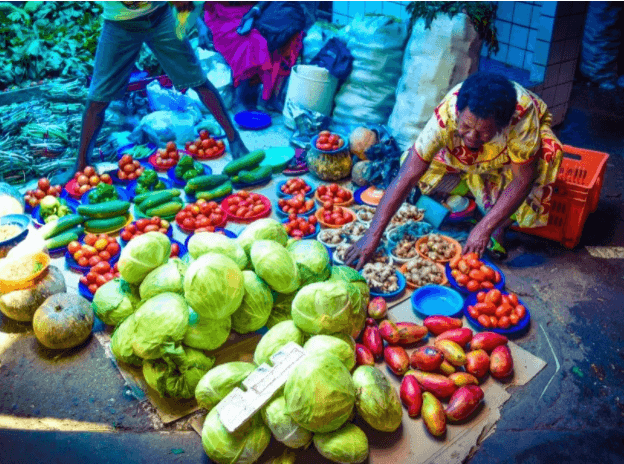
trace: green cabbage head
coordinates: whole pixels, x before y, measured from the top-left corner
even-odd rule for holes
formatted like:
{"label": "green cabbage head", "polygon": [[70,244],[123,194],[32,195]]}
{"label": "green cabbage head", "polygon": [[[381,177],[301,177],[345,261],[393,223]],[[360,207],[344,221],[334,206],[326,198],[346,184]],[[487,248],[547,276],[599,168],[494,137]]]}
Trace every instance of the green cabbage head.
{"label": "green cabbage head", "polygon": [[306,341],[303,347],[306,353],[309,355],[319,354],[324,355],[334,355],[339,359],[350,372],[355,366],[355,347],[343,339],[330,335],[315,335]]}
{"label": "green cabbage head", "polygon": [[222,319],[212,319],[204,317],[200,317],[194,310],[189,309],[189,324],[182,343],[187,346],[202,350],[210,351],[215,350],[220,347],[228,340],[231,330],[231,317],[227,317]]}
{"label": "green cabbage head", "polygon": [[110,348],[116,360],[132,365],[141,366],[144,360],[135,354],[132,348],[132,343],[136,324],[133,313],[118,325],[112,335],[111,338]]}
{"label": "green cabbage head", "polygon": [[292,320],[291,312],[292,306],[292,302],[297,293],[295,292],[288,294],[281,294],[276,292],[272,292],[274,301],[272,310],[266,325],[270,329],[278,323],[287,320]]}
{"label": "green cabbage head", "polygon": [[292,304],[292,317],[295,324],[302,330],[311,334],[329,334],[337,332],[351,333],[352,324],[351,317],[351,308],[348,284],[340,280],[335,281],[321,282],[308,285],[299,290]]}
{"label": "green cabbage head", "polygon": [[169,238],[165,235],[158,232],[149,232],[136,237],[130,241],[122,250],[118,263],[118,267],[121,277],[131,284],[140,284],[147,275],[154,269],[165,263],[169,258],[171,251],[171,244]]}
{"label": "green cabbage head", "polygon": [[187,269],[187,265],[183,263],[181,259],[177,258],[170,258],[166,263],[151,271],[142,282],[139,288],[140,295],[142,299],[148,299],[160,293],[169,292],[183,294],[183,282],[185,273]]}
{"label": "green cabbage head", "polygon": [[[331,269],[331,276],[329,280],[333,281],[340,280],[350,283],[354,288],[349,287],[350,298],[352,302],[351,313],[352,326],[351,335],[357,339],[359,334],[363,329],[367,313],[367,309],[370,297],[370,290],[363,276],[353,269],[347,266],[333,266]],[[359,301],[361,308],[356,307]],[[359,295],[355,290],[359,290]]]}
{"label": "green cabbage head", "polygon": [[115,326],[119,324],[136,310],[140,300],[138,293],[135,288],[131,287],[127,282],[120,278],[116,278],[101,286],[95,293],[92,304],[93,309],[97,317],[106,324]]}
{"label": "green cabbage head", "polygon": [[291,254],[297,265],[301,281],[300,286],[304,286],[312,283],[326,281],[330,276],[330,260],[328,252],[325,246],[317,240],[297,240],[288,245],[287,249]]}
{"label": "green cabbage head", "polygon": [[373,366],[360,366],[353,372],[353,380],[356,390],[356,407],[359,414],[370,426],[377,430],[385,432],[392,432],[398,429],[401,424],[402,418],[402,407],[398,395],[387,378],[380,370]]}
{"label": "green cabbage head", "polygon": [[259,240],[271,240],[276,242],[283,246],[286,246],[288,239],[288,235],[283,225],[274,219],[270,218],[264,218],[255,221],[248,225],[241,233],[236,240],[248,256],[250,255],[250,251],[253,243]]}
{"label": "green cabbage head", "polygon": [[250,253],[252,265],[257,275],[265,281],[271,288],[277,292],[286,294],[294,292],[299,286],[300,282],[297,265],[286,248],[276,242],[268,240],[260,240],[253,243]]}
{"label": "green cabbage head", "polygon": [[164,398],[181,398],[188,399],[194,397],[196,387],[200,380],[212,367],[215,361],[215,357],[207,357],[202,351],[180,346],[160,359],[146,360],[143,364],[143,373],[147,384],[157,391]]}
{"label": "green cabbage head", "polygon": [[132,347],[135,354],[144,359],[155,359],[160,358],[173,349],[184,338],[188,325],[189,309],[183,297],[174,293],[162,293],[144,302],[134,314],[135,328],[132,340]]}
{"label": "green cabbage head", "polygon": [[202,443],[204,450],[210,459],[219,464],[252,464],[258,460],[269,444],[271,437],[271,432],[263,422],[260,413],[254,416],[236,432],[230,433],[223,425],[215,408],[209,412],[205,420],[202,432]]}
{"label": "green cabbage head", "polygon": [[312,432],[303,428],[293,421],[291,417],[287,414],[286,410],[285,397],[282,395],[274,399],[263,408],[262,415],[265,423],[269,428],[277,440],[282,443],[291,448],[299,448],[307,445],[312,439]]}
{"label": "green cabbage head", "polygon": [[245,362],[229,362],[215,367],[208,371],[200,380],[195,390],[195,397],[199,406],[210,411],[213,408],[247,377],[256,367],[254,364]]}
{"label": "green cabbage head", "polygon": [[299,425],[315,433],[333,431],[341,427],[351,415],[355,402],[355,388],[349,371],[339,359],[332,355],[312,355],[306,357],[294,368],[286,382],[284,392],[286,402],[287,412]]}
{"label": "green cabbage head", "polygon": [[208,253],[214,253],[221,254],[230,258],[236,263],[241,270],[245,269],[248,263],[248,259],[247,255],[241,246],[235,240],[218,233],[205,232],[201,232],[192,235],[188,243],[188,250],[190,255],[196,259],[201,256]]}
{"label": "green cabbage head", "polygon": [[243,270],[244,288],[244,294],[242,302],[238,309],[231,315],[232,327],[238,333],[243,334],[255,331],[259,329],[265,325],[271,313],[273,302],[273,297],[270,289],[266,283],[256,275],[253,271]]}
{"label": "green cabbage head", "polygon": [[332,461],[347,464],[356,464],[364,462],[368,456],[369,452],[369,446],[366,434],[358,427],[352,423],[348,423],[339,429],[332,432],[315,434],[313,440],[316,448],[322,456]]}
{"label": "green cabbage head", "polygon": [[254,363],[257,365],[270,361],[270,357],[291,341],[296,343],[301,346],[304,344],[304,334],[291,320],[278,323],[267,332],[260,340],[254,352]]}
{"label": "green cabbage head", "polygon": [[226,256],[214,253],[209,253],[202,256],[190,264],[184,278],[184,295],[189,305],[202,317],[217,319],[223,319],[233,314],[241,304],[244,292],[243,274],[235,262]]}

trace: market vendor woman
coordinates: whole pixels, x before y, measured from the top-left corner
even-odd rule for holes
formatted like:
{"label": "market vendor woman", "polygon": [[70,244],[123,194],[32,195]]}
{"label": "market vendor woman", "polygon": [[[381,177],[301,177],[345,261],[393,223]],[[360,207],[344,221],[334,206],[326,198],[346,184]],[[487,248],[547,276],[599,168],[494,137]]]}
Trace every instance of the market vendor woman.
{"label": "market vendor woman", "polygon": [[438,191],[443,177],[464,180],[474,197],[483,217],[471,231],[464,247],[464,253],[475,252],[481,256],[493,239],[504,246],[504,232],[514,222],[523,228],[540,227],[547,224],[554,183],[563,157],[562,146],[551,130],[552,118],[545,103],[533,93],[499,75],[487,73],[476,73],[452,89],[434,111],[433,115],[415,142],[402,157],[403,162],[398,174],[384,194],[367,233],[347,251],[345,263],[360,269],[370,258],[380,243],[384,230],[411,190],[418,186],[424,195]]}

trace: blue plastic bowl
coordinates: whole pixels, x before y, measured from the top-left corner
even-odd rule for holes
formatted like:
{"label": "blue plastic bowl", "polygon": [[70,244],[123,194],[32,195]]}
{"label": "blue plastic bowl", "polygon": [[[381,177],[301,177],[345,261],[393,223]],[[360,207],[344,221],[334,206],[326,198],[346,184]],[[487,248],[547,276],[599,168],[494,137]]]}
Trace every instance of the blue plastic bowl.
{"label": "blue plastic bowl", "polygon": [[259,111],[244,111],[237,113],[234,117],[235,122],[242,128],[248,130],[261,130],[266,128],[270,126],[272,122],[271,116],[269,114]]}
{"label": "blue plastic bowl", "polygon": [[342,134],[335,134],[341,137],[344,142],[343,146],[335,150],[329,151],[319,149],[315,146],[318,139],[319,135],[318,134],[312,138],[310,142],[311,148],[321,153],[328,154],[338,154],[345,151],[349,149],[349,145],[348,141],[350,139]]}
{"label": "blue plastic bowl", "polygon": [[[33,224],[37,228],[42,227],[45,223],[40,213],[40,205],[37,205],[32,211]],[[67,198],[60,198],[65,201],[68,206],[74,215],[79,204],[77,201],[69,197]]]}
{"label": "blue plastic bowl", "polygon": [[[65,259],[67,267],[72,270],[79,272],[86,275],[90,270],[92,266],[80,266],[73,257],[69,251],[65,251]],[[121,253],[121,244],[120,246],[120,251],[116,254],[108,261],[111,267],[118,261]],[[84,244],[84,242],[82,241],[79,243]]]}
{"label": "blue plastic bowl", "polygon": [[423,318],[438,315],[452,317],[457,317],[461,315],[464,304],[461,294],[457,291],[444,286],[436,285],[426,285],[414,291],[411,298],[412,308],[417,315]]}
{"label": "blue plastic bowl", "polygon": [[[287,194],[283,193],[281,189],[283,185],[285,185],[287,181],[283,180],[285,181],[282,181],[278,182],[276,189],[276,193],[279,198],[291,198],[294,196],[291,194]],[[316,186],[312,185],[309,181],[305,181],[311,188],[311,190],[305,194],[305,197],[309,198],[313,197],[316,190]]]}
{"label": "blue plastic bowl", "polygon": [[29,232],[28,227],[31,221],[30,216],[23,214],[12,214],[0,217],[0,225],[15,225],[20,228],[20,232],[15,236],[3,241],[0,241],[0,257],[5,258],[10,249],[25,239]]}
{"label": "blue plastic bowl", "polygon": [[78,289],[80,296],[81,296],[89,301],[93,301],[94,297],[94,296],[89,290],[87,286],[86,286],[81,282],[80,281],[78,285]]}
{"label": "blue plastic bowl", "polygon": [[[455,279],[451,274],[450,264],[446,263],[445,269],[445,273],[450,285],[456,290],[465,295],[472,295],[478,293],[481,289],[475,292],[470,292],[464,287],[459,285]],[[494,285],[494,287],[502,291],[503,291],[505,284],[505,277],[503,272],[496,266],[492,262],[485,258],[481,258],[481,261],[486,265],[490,267],[495,271],[499,272],[501,276],[501,281],[497,284]]]}
{"label": "blue plastic bowl", "polygon": [[406,280],[402,273],[398,271],[395,271],[397,275],[399,288],[396,291],[388,293],[380,293],[376,292],[371,289],[370,294],[371,297],[382,297],[386,300],[391,300],[395,299],[401,295],[405,291],[406,287]]}
{"label": "blue plastic bowl", "polygon": [[[310,210],[302,214],[297,214],[297,216],[308,217],[312,216],[317,210],[317,206],[315,201],[313,208]],[[281,210],[282,209],[278,206],[275,210],[276,214],[281,218],[288,218],[288,216],[293,213],[287,213]]]}
{"label": "blue plastic bowl", "polygon": [[467,297],[463,306],[463,311],[469,323],[478,330],[484,331],[489,331],[505,335],[507,336],[520,334],[528,328],[530,321],[530,311],[524,302],[518,298],[519,304],[523,305],[526,309],[526,314],[524,318],[518,322],[519,323],[507,329],[495,328],[486,328],[468,314],[468,306],[474,305],[477,303],[476,294],[472,294]]}

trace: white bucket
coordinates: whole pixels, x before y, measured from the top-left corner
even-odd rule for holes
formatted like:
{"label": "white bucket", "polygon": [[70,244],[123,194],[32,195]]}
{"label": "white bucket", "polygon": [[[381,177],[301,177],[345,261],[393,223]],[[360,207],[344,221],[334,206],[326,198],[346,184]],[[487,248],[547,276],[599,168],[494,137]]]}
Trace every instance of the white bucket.
{"label": "white bucket", "polygon": [[289,80],[283,113],[286,126],[292,129],[295,129],[293,113],[293,106],[295,105],[330,116],[334,97],[338,84],[338,79],[330,74],[328,70],[319,66],[309,65],[296,65],[292,69]]}

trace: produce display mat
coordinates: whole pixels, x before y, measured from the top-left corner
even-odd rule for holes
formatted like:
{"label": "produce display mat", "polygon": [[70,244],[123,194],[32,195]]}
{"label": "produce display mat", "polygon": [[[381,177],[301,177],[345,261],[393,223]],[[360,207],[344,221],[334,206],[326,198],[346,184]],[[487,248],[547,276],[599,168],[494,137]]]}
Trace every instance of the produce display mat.
{"label": "produce display mat", "polygon": [[[398,430],[392,433],[385,433],[374,430],[358,417],[355,423],[364,430],[369,440],[370,452],[367,463],[389,464],[415,462],[423,464],[461,464],[474,448],[494,431],[497,422],[500,418],[500,409],[510,397],[507,387],[525,385],[539,373],[546,365],[545,361],[533,355],[512,342],[508,342],[514,361],[514,377],[505,383],[499,382],[490,377],[481,385],[485,394],[483,405],[467,423],[448,424],[446,435],[440,439],[436,439],[427,432],[421,417],[410,418],[404,407],[402,423]],[[315,449],[313,445],[304,450],[294,450],[297,463],[304,464],[322,463],[327,464],[333,462],[323,458]],[[407,321],[422,324],[422,320],[414,314],[409,303],[395,306],[388,318],[395,321]],[[287,448],[272,438],[271,443],[258,462],[265,463],[278,456]],[[388,378],[398,392],[402,380],[391,372],[381,361],[377,366]],[[189,423],[200,436],[206,414],[202,414],[192,418]],[[468,325],[464,317],[464,327]],[[408,353],[415,349],[410,347]]]}

